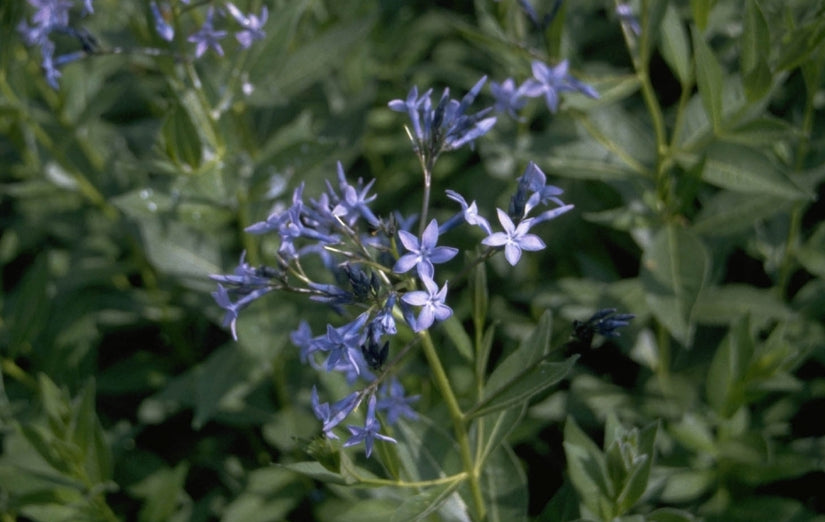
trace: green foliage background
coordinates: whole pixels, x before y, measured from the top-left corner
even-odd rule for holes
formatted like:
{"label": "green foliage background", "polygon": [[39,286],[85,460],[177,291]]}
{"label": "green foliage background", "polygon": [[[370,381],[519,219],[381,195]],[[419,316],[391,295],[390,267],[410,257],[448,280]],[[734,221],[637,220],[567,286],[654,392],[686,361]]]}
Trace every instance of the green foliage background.
{"label": "green foliage background", "polygon": [[[515,1],[418,2],[271,1],[267,37],[246,52],[228,43],[226,59],[210,54],[194,63],[136,52],[89,57],[65,67],[56,92],[42,78],[37,51],[25,48],[14,27],[30,13],[23,1],[0,4],[0,351],[0,520],[464,520],[468,492],[457,482],[422,488],[357,487],[364,478],[393,476],[397,465],[424,480],[455,472],[447,419],[422,357],[409,362],[401,376],[407,389],[420,394],[421,421],[398,427],[400,456],[379,445],[377,459],[325,447],[309,401],[316,374],[302,365],[287,336],[303,318],[320,330],[333,314],[291,296],[268,296],[241,314],[237,344],[220,326],[223,312],[212,301],[210,274],[230,271],[244,249],[251,264],[266,263],[275,244],[243,233],[304,180],[309,194],[318,193],[340,159],[351,177],[376,178],[377,213],[418,211],[421,175],[398,115],[386,107],[414,85],[463,95],[483,74],[496,81],[528,78],[531,59],[570,60],[573,72],[601,92],[599,101],[570,94],[555,116],[538,99],[525,107],[523,123],[501,116],[496,128],[469,149],[446,154],[435,169],[433,212],[441,221],[457,210],[442,189],[455,189],[487,210],[503,206],[528,161],[536,161],[577,209],[539,232],[550,247],[510,268],[499,255],[474,282],[490,288],[482,319],[469,294],[450,294],[457,319],[435,330],[435,343],[466,410],[487,421],[473,434],[489,448],[483,480],[488,520],[823,520],[825,468],[825,227],[823,223],[825,8],[820,2],[767,0],[645,0],[632,4],[643,28],[639,38],[623,31],[611,2],[591,0],[565,2],[547,29],[537,31]],[[609,306],[637,316],[618,340],[602,341],[543,385],[474,403],[473,375],[489,374],[487,393],[509,386],[521,362],[546,365],[545,352],[568,341],[571,323]],[[146,2],[96,0],[94,15],[81,22],[109,48],[160,47]],[[490,366],[473,358],[474,346],[490,341]],[[480,239],[468,234],[451,243],[470,249]],[[551,12],[554,1],[535,1],[539,14]],[[342,383],[328,379],[322,386],[343,391]]]}

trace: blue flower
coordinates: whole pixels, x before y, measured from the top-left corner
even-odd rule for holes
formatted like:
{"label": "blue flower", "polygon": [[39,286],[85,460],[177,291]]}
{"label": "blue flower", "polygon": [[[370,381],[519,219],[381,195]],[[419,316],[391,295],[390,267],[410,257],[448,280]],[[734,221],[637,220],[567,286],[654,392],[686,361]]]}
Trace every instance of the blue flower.
{"label": "blue flower", "polygon": [[332,210],[332,215],[341,217],[349,226],[353,226],[359,216],[363,216],[373,227],[377,227],[380,223],[377,217],[373,214],[368,205],[377,197],[374,195],[368,197],[367,195],[375,180],[371,180],[366,186],[362,186],[362,181],[358,179],[358,188],[354,187],[347,182],[341,161],[337,163],[339,187],[342,193],[342,197],[336,206]]}
{"label": "blue flower", "polygon": [[486,81],[486,76],[479,80],[460,102],[449,97],[449,89],[445,88],[438,104],[433,108],[430,96],[433,90],[429,90],[419,97],[416,85],[410,90],[406,100],[395,99],[387,103],[391,110],[408,113],[412,126],[410,136],[416,151],[432,163],[441,152],[457,149],[471,142],[488,132],[496,122],[496,117],[484,118],[493,108],[486,108],[473,115],[465,114]]}
{"label": "blue flower", "polygon": [[457,249],[452,247],[436,246],[439,235],[439,230],[437,222],[434,218],[424,230],[420,241],[412,234],[403,230],[398,231],[399,238],[408,252],[399,258],[392,270],[397,273],[405,273],[415,266],[421,279],[432,279],[434,275],[434,263],[443,263],[450,260],[458,253]]}
{"label": "blue flower", "polygon": [[498,218],[505,232],[495,232],[482,240],[482,244],[494,247],[500,247],[504,245],[505,257],[512,266],[516,265],[520,259],[523,250],[532,251],[537,251],[547,247],[544,243],[537,235],[527,233],[532,225],[532,219],[528,219],[522,220],[516,227],[506,212],[497,208]]}
{"label": "blue flower", "polygon": [[451,190],[446,190],[446,193],[449,198],[459,203],[462,208],[462,213],[460,214],[468,224],[482,228],[488,235],[492,233],[492,231],[488,221],[483,217],[478,214],[477,206],[474,200],[469,206],[463,196],[456,192]]}
{"label": "blue flower", "polygon": [[230,326],[234,341],[238,339],[236,328],[236,324],[239,312],[248,306],[254,301],[274,289],[274,287],[262,287],[249,291],[248,293],[238,292],[242,297],[236,302],[232,301],[228,290],[219,283],[218,288],[212,295],[218,305],[226,311],[223,321],[223,327]]}
{"label": "blue flower", "polygon": [[262,29],[268,18],[268,10],[266,6],[262,6],[261,15],[257,16],[253,14],[245,15],[230,1],[225,4],[227,9],[232,16],[244,29],[236,33],[235,37],[244,49],[249,48],[254,41],[265,38],[265,33]]}
{"label": "blue flower", "polygon": [[418,417],[417,413],[409,406],[420,399],[420,395],[410,396],[405,396],[403,386],[396,377],[392,377],[389,383],[383,383],[381,390],[384,396],[377,401],[377,409],[385,413],[387,423],[391,425],[396,423],[399,418],[406,417],[411,420],[416,420]]}
{"label": "blue flower", "polygon": [[641,28],[638,20],[634,14],[630,5],[628,4],[620,3],[615,7],[615,12],[623,26],[627,27],[628,30],[638,37],[641,33]]}
{"label": "blue flower", "polygon": [[316,387],[313,387],[311,398],[313,410],[316,416],[322,423],[322,429],[325,435],[331,439],[337,439],[339,438],[332,430],[352,412],[360,403],[360,396],[356,391],[331,406],[327,403],[320,403]]}
{"label": "blue flower", "polygon": [[188,38],[188,41],[196,44],[195,57],[199,58],[211,47],[218,55],[223,56],[224,52],[219,41],[225,37],[228,32],[220,30],[215,30],[213,24],[214,8],[210,7],[203,25],[199,30]]}
{"label": "blue flower", "polygon": [[500,84],[491,81],[490,86],[491,91],[496,101],[495,107],[495,111],[501,113],[506,113],[514,119],[519,119],[516,113],[525,105],[526,101],[522,98],[522,94],[518,89],[512,78],[507,78]]}
{"label": "blue flower", "polygon": [[166,20],[160,10],[156,2],[152,1],[150,4],[150,8],[153,18],[155,26],[155,29],[160,37],[164,40],[170,42],[174,39],[174,29]]}
{"label": "blue flower", "polygon": [[532,62],[533,77],[526,80],[519,89],[522,95],[530,97],[544,97],[549,110],[554,113],[558,110],[559,94],[563,92],[579,92],[592,98],[599,98],[598,94],[592,87],[581,82],[568,73],[568,60],[562,61],[554,67],[549,67],[541,61],[536,60]]}
{"label": "blue flower", "polygon": [[373,394],[369,400],[367,413],[364,427],[354,426],[350,425],[347,427],[352,436],[343,444],[343,447],[350,447],[364,442],[365,446],[365,452],[368,459],[371,454],[375,439],[382,440],[388,442],[397,443],[397,441],[391,437],[379,433],[380,428],[380,424],[375,416],[376,402],[376,398]]}
{"label": "blue flower", "polygon": [[439,290],[435,282],[429,278],[421,278],[427,291],[412,291],[407,293],[402,296],[402,301],[410,305],[421,307],[421,310],[417,319],[410,321],[411,317],[407,319],[411,327],[415,332],[419,332],[428,328],[432,325],[435,319],[441,321],[445,320],[451,316],[453,312],[451,308],[445,304],[446,297],[448,286],[446,282],[443,287]]}
{"label": "blue flower", "polygon": [[546,184],[546,176],[535,163],[530,161],[524,173],[519,179],[517,190],[511,200],[508,214],[514,219],[519,220],[527,216],[531,210],[539,204],[547,205],[551,201],[563,207],[564,203],[559,197],[564,191],[557,187]]}
{"label": "blue flower", "polygon": [[330,353],[324,366],[327,371],[352,371],[357,375],[361,371],[359,362],[360,354],[360,347],[366,338],[362,330],[370,313],[364,312],[352,322],[338,328],[327,325],[327,333],[325,337],[318,341],[322,350]]}

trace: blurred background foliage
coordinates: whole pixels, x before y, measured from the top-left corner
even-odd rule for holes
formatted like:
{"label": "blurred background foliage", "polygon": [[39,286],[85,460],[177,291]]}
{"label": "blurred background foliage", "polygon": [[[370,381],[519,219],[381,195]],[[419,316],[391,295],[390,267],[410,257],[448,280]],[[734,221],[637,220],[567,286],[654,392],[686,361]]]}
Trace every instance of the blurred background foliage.
{"label": "blurred background foliage", "polygon": [[[330,312],[287,295],[269,296],[241,314],[237,344],[224,329],[208,275],[230,271],[244,249],[252,265],[267,262],[275,244],[242,231],[285,201],[298,182],[316,194],[341,160],[350,178],[376,179],[376,213],[418,211],[421,172],[397,114],[386,109],[388,100],[405,97],[411,85],[463,94],[481,77],[526,79],[532,59],[569,60],[573,71],[602,94],[598,101],[571,94],[555,116],[538,100],[526,105],[521,123],[501,115],[496,128],[470,148],[443,156],[434,175],[433,215],[441,221],[457,210],[440,192],[449,187],[488,210],[505,206],[515,179],[532,159],[577,209],[541,232],[549,247],[512,268],[499,256],[487,264],[491,321],[497,323],[493,364],[520,344],[548,308],[555,318],[551,346],[567,343],[573,322],[608,306],[637,315],[630,329],[584,353],[567,380],[534,400],[509,439],[529,482],[522,517],[552,520],[594,519],[772,521],[825,519],[821,486],[825,477],[825,226],[823,222],[823,84],[825,9],[820,2],[711,0],[633,2],[645,35],[628,48],[614,4],[600,0],[564,2],[546,27],[536,28],[516,1],[411,2],[270,1],[266,38],[247,51],[227,42],[225,58],[210,53],[195,63],[141,52],[164,44],[155,33],[148,2],[100,0],[82,24],[108,48],[122,47],[126,53],[91,56],[64,67],[57,91],[41,75],[39,53],[23,45],[15,28],[31,11],[24,1],[0,5],[0,347],[3,351],[0,390],[0,520],[387,520],[399,501],[390,494],[329,485],[271,464],[305,461],[307,444],[321,431],[309,403],[316,375],[301,364],[287,337],[301,318],[322,329]],[[412,361],[402,375],[406,386],[421,394],[420,411],[437,407],[424,363]],[[439,338],[452,379],[460,383],[472,373],[446,334]],[[470,317],[470,301],[450,302],[461,322]],[[480,239],[469,233],[452,243],[469,249]],[[535,1],[539,15],[554,12],[555,1]],[[449,519],[449,504],[433,519]]]}

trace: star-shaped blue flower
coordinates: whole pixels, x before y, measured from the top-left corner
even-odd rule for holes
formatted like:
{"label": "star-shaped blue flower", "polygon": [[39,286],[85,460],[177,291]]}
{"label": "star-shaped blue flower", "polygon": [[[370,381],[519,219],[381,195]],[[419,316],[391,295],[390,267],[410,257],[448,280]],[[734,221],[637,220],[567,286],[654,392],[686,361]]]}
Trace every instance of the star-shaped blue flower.
{"label": "star-shaped blue flower", "polygon": [[376,401],[375,395],[372,395],[369,400],[367,413],[364,427],[354,426],[351,425],[347,426],[352,435],[343,445],[343,447],[349,447],[364,442],[366,456],[370,457],[373,447],[375,439],[396,443],[398,442],[393,438],[379,433],[381,425],[375,417]]}
{"label": "star-shaped blue flower", "polygon": [[532,251],[537,251],[546,248],[544,242],[537,236],[528,232],[532,224],[532,219],[528,219],[522,220],[516,227],[507,213],[497,208],[498,218],[505,232],[495,232],[482,240],[482,244],[489,246],[498,247],[504,246],[505,257],[512,266],[516,265],[520,259],[523,250]]}
{"label": "star-shaped blue flower", "polygon": [[431,278],[421,278],[427,291],[412,291],[405,294],[402,298],[403,301],[410,305],[421,307],[420,315],[410,325],[415,332],[424,330],[430,327],[436,319],[440,321],[445,320],[451,316],[453,312],[451,308],[445,304],[446,295],[448,287],[447,283],[439,290],[436,283]]}
{"label": "star-shaped blue flower", "polygon": [[433,219],[425,229],[420,240],[412,234],[403,230],[398,231],[399,238],[408,252],[399,258],[393,268],[395,273],[405,273],[415,266],[422,281],[428,279],[432,279],[434,275],[434,263],[444,263],[457,255],[458,250],[452,247],[436,246],[439,235],[439,229],[437,221]]}

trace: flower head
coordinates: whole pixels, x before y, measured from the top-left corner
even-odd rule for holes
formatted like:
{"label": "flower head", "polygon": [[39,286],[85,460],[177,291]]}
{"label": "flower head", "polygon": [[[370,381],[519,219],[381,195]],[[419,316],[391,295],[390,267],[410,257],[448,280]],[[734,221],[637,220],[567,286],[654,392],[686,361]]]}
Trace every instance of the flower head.
{"label": "flower head", "polygon": [[244,29],[235,33],[235,37],[244,49],[249,48],[253,42],[264,38],[266,34],[262,29],[268,18],[268,10],[266,6],[262,7],[260,16],[252,14],[246,15],[231,2],[227,2],[225,5],[230,14]]}
{"label": "flower head", "polygon": [[498,247],[504,246],[505,257],[512,266],[516,265],[520,259],[523,250],[532,251],[538,251],[547,247],[544,243],[537,235],[527,233],[532,225],[532,219],[527,219],[523,220],[516,226],[507,214],[500,209],[497,209],[498,217],[501,224],[505,232],[495,232],[482,240],[482,244],[489,246]]}
{"label": "flower head", "polygon": [[436,319],[440,321],[445,320],[451,316],[453,311],[445,302],[448,287],[447,283],[439,290],[436,283],[432,279],[424,277],[422,281],[427,291],[412,291],[407,293],[402,296],[402,301],[410,305],[421,307],[419,317],[409,324],[415,332],[419,332],[430,327]]}
{"label": "flower head", "polygon": [[348,447],[356,445],[362,442],[365,444],[365,453],[368,458],[371,454],[375,439],[396,443],[398,442],[393,438],[379,433],[380,428],[380,424],[375,416],[376,404],[376,398],[373,394],[369,400],[367,413],[364,426],[362,427],[349,425],[348,428],[352,436],[344,443],[343,447]]}
{"label": "flower head", "polygon": [[432,279],[434,275],[434,263],[444,263],[457,255],[458,250],[452,247],[436,246],[439,235],[439,229],[437,221],[433,219],[425,229],[420,240],[412,234],[403,230],[398,231],[399,238],[408,252],[399,258],[392,270],[397,273],[405,273],[415,266],[421,279]]}
{"label": "flower head", "polygon": [[563,92],[579,92],[592,98],[599,98],[598,93],[590,86],[574,78],[568,71],[568,61],[564,60],[555,66],[551,67],[537,60],[532,62],[533,77],[526,80],[519,89],[522,95],[529,97],[544,97],[549,110],[554,113],[558,111],[559,94]]}
{"label": "flower head", "polygon": [[210,7],[203,25],[199,30],[188,38],[188,41],[196,44],[195,57],[199,58],[211,47],[218,55],[223,56],[224,52],[219,41],[225,37],[228,32],[221,30],[215,30],[213,26],[214,8]]}

